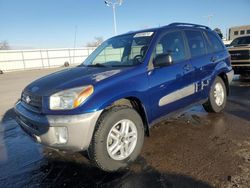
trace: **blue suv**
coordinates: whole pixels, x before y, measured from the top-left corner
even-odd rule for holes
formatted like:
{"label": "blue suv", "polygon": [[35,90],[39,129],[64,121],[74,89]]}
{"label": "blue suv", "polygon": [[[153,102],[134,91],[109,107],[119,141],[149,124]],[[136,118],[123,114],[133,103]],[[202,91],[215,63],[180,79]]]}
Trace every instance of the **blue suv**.
{"label": "blue suv", "polygon": [[229,85],[233,78],[233,71],[231,65],[229,53],[218,36],[212,30],[205,26],[186,23],[175,23],[162,27],[132,32],[113,37],[102,44],[87,58],[83,64],[73,68],[57,72],[34,81],[23,90],[21,98],[15,105],[16,118],[23,130],[37,142],[54,149],[68,151],[86,151],[91,162],[96,166],[105,171],[115,171],[124,168],[138,157],[142,148],[145,135],[149,137],[149,129],[152,125],[166,117],[172,112],[185,108],[193,104],[202,104],[205,110],[209,112],[221,112],[225,107],[229,90]]}

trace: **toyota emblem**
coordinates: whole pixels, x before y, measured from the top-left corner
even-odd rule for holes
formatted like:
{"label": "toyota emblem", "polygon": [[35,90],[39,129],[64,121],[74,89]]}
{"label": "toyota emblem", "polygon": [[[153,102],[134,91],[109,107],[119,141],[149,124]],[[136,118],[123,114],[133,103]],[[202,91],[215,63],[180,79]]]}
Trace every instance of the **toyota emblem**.
{"label": "toyota emblem", "polygon": [[29,97],[28,95],[25,99],[26,103],[30,103],[31,101],[30,95]]}

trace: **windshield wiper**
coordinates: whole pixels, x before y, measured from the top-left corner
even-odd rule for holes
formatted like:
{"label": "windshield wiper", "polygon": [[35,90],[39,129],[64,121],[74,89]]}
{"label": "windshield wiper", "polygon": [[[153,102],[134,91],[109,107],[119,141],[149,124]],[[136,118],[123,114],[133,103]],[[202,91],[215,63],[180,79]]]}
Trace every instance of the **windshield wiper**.
{"label": "windshield wiper", "polygon": [[113,65],[110,67],[132,67],[136,65],[134,65]]}
{"label": "windshield wiper", "polygon": [[94,64],[87,65],[87,67],[108,67],[106,65],[98,63]]}

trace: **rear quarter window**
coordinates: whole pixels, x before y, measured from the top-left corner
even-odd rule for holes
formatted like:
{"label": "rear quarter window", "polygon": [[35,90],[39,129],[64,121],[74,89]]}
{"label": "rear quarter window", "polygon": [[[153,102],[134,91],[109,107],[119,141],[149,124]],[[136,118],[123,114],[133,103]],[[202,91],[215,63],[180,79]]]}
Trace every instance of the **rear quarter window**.
{"label": "rear quarter window", "polygon": [[217,52],[222,51],[224,50],[224,46],[221,41],[222,40],[219,40],[217,36],[214,36],[216,35],[210,32],[206,32],[207,37],[208,41],[209,44],[213,51],[213,52]]}

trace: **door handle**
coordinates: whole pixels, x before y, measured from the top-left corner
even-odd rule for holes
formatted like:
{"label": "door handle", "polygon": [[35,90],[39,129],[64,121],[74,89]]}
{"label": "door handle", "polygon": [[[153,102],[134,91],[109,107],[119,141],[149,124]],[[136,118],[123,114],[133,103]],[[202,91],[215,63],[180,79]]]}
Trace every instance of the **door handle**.
{"label": "door handle", "polygon": [[218,58],[216,57],[211,57],[210,61],[214,63],[215,62],[216,62]]}

